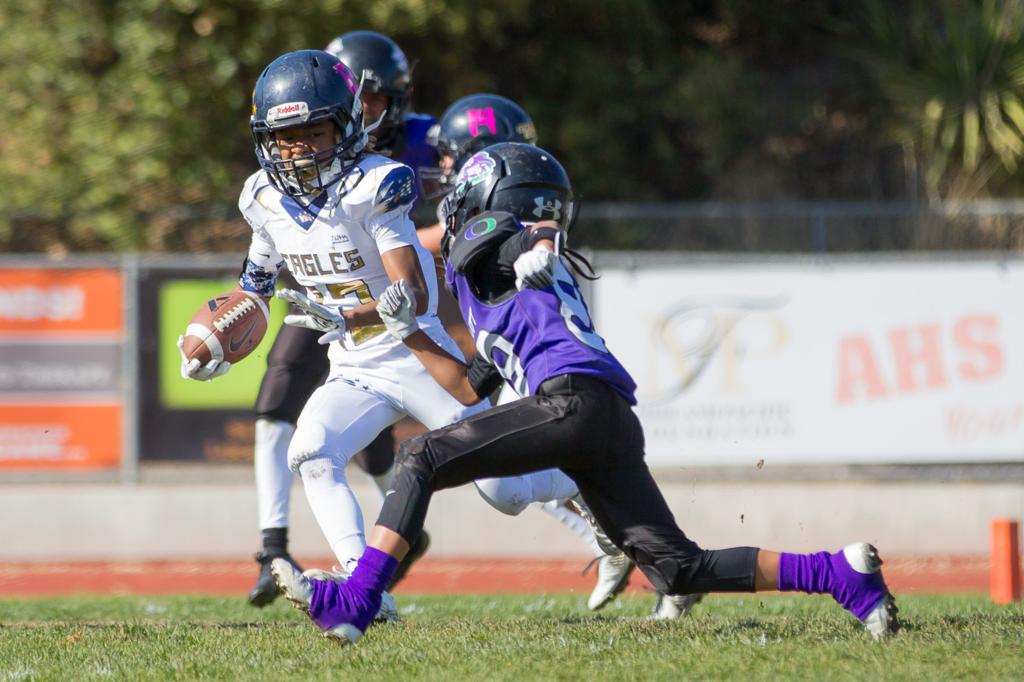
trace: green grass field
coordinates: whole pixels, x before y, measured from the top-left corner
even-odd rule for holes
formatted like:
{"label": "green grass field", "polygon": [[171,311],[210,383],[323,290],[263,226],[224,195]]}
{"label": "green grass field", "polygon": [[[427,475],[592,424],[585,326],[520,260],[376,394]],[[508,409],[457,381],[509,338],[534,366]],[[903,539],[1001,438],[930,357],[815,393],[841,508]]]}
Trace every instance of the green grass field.
{"label": "green grass field", "polygon": [[876,643],[827,597],[769,596],[716,597],[705,600],[686,621],[665,623],[645,620],[653,598],[638,596],[618,600],[598,615],[587,613],[578,595],[399,597],[403,623],[373,628],[356,647],[341,647],[320,637],[305,617],[281,600],[260,612],[235,599],[193,597],[84,597],[30,600],[0,600],[0,680],[325,679],[522,680],[526,679],[607,680],[704,678],[907,679],[924,680],[958,678],[1019,679],[1024,675],[1024,606],[996,607],[980,597],[902,597],[899,602],[904,630],[891,642]]}

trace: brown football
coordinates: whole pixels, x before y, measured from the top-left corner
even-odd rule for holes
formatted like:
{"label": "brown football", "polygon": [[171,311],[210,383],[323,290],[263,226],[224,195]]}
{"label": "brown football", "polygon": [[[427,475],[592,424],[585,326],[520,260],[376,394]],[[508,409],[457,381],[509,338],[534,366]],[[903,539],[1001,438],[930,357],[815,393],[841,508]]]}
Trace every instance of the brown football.
{"label": "brown football", "polygon": [[256,294],[239,290],[235,290],[213,297],[202,305],[189,322],[184,335],[183,348],[189,359],[197,358],[204,364],[215,358],[234,363],[244,358],[256,348],[266,333],[269,321],[269,310],[263,299]]}

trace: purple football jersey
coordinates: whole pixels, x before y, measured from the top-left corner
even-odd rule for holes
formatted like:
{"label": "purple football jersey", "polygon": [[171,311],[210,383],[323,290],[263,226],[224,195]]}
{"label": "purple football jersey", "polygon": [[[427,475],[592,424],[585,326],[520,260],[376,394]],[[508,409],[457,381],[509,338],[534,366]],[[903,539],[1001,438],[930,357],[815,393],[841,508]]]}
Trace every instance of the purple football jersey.
{"label": "purple football jersey", "polygon": [[450,290],[454,292],[461,311],[481,356],[496,367],[504,379],[522,396],[532,395],[545,380],[563,374],[588,375],[602,380],[621,394],[632,404],[636,404],[634,381],[609,350],[594,328],[587,306],[571,273],[560,261],[556,266],[554,286],[543,289],[526,289],[497,304],[486,304],[478,300],[464,274],[447,265],[446,278]]}

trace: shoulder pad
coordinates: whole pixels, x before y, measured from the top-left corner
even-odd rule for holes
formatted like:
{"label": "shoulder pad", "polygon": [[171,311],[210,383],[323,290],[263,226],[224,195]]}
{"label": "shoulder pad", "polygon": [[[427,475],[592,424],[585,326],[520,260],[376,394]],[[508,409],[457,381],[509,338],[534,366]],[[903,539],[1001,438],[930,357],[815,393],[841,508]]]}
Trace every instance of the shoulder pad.
{"label": "shoulder pad", "polygon": [[263,171],[258,171],[247,178],[240,193],[238,203],[238,208],[243,212],[257,200],[257,196],[262,192],[264,188],[270,186],[270,182]]}
{"label": "shoulder pad", "polygon": [[407,206],[412,204],[417,196],[416,191],[415,177],[412,169],[404,165],[398,165],[391,169],[379,184],[374,202],[373,212],[378,215],[394,210],[402,206]]}
{"label": "shoulder pad", "polygon": [[369,153],[362,156],[357,162],[346,174],[338,184],[338,197],[351,207],[359,206],[368,211],[371,207],[379,184],[378,180],[386,174],[389,167],[395,165],[390,159],[373,153]]}
{"label": "shoulder pad", "polygon": [[360,164],[356,164],[345,173],[338,184],[337,189],[339,199],[347,197],[356,190],[366,175],[366,172]]}
{"label": "shoulder pad", "polygon": [[278,195],[263,171],[254,174],[247,179],[239,196],[238,207],[243,216],[252,224],[261,224],[265,221],[268,211],[271,207],[269,202]]}
{"label": "shoulder pad", "polygon": [[449,263],[458,272],[466,273],[483,257],[494,251],[503,243],[512,236],[519,233],[523,228],[514,215],[504,212],[486,212],[477,216],[471,221],[467,222],[457,234],[449,254]]}

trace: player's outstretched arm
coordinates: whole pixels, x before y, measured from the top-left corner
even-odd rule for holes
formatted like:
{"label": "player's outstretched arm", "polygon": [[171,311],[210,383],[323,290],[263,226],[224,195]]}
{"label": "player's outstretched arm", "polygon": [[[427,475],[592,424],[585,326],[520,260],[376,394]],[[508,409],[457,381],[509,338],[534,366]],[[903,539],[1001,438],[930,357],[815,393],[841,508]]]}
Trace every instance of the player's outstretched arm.
{"label": "player's outstretched arm", "polygon": [[381,319],[391,334],[402,341],[415,354],[437,383],[463,404],[472,406],[481,400],[469,380],[467,366],[441,348],[426,334],[419,330],[415,312],[416,297],[406,282],[400,279],[392,283],[380,296],[377,309]]}
{"label": "player's outstretched arm", "polygon": [[431,338],[421,331],[417,331],[404,340],[405,344],[428,370],[435,381],[439,384],[462,404],[467,406],[479,403],[482,399],[475,391],[468,377],[468,367],[435,344]]}

